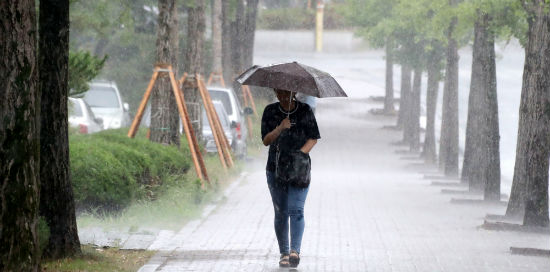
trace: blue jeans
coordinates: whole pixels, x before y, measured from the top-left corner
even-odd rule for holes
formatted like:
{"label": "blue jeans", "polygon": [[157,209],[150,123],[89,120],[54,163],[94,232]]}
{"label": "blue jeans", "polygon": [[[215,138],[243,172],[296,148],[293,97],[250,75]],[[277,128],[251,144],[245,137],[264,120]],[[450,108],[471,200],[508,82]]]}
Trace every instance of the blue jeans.
{"label": "blue jeans", "polygon": [[309,188],[301,188],[290,186],[286,189],[281,187],[276,187],[275,173],[270,171],[266,171],[268,185],[272,199],[275,213],[274,224],[276,234],[281,254],[289,254],[289,217],[290,219],[290,249],[299,253],[305,225],[304,216],[304,208],[305,202]]}

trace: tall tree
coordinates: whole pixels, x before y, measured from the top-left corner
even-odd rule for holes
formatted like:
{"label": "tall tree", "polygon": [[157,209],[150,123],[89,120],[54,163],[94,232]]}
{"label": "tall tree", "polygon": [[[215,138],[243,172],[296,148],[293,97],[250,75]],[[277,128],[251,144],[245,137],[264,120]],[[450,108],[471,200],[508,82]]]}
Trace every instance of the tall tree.
{"label": "tall tree", "polygon": [[461,179],[469,184],[470,191],[483,191],[486,200],[500,200],[500,171],[499,134],[495,55],[494,42],[494,26],[492,26],[492,17],[487,10],[477,9],[474,30],[474,37],[472,71],[468,111],[465,153]]}
{"label": "tall tree", "polygon": [[[440,148],[440,167],[443,168],[445,175],[450,176],[458,176],[458,144],[459,140],[458,129],[458,64],[459,60],[458,51],[458,44],[455,35],[455,31],[458,21],[457,15],[453,15],[447,31],[447,41],[446,72],[443,96],[443,111],[441,127]],[[456,6],[459,0],[449,0],[449,6]]]}
{"label": "tall tree", "polygon": [[386,59],[385,68],[386,66],[385,75],[385,87],[384,108],[384,112],[388,114],[394,114],[395,112],[394,102],[393,77],[393,64],[394,62],[393,57],[393,37],[388,37],[386,42],[385,49],[385,61]]}
{"label": "tall tree", "polygon": [[432,49],[427,54],[427,71],[428,77],[426,99],[426,127],[425,138],[423,146],[422,155],[427,163],[436,163],[437,159],[435,133],[435,120],[437,105],[437,100],[439,89],[439,84],[441,71],[442,55],[442,49],[438,42],[432,42]]}
{"label": "tall tree", "polygon": [[[507,216],[523,215],[524,225],[533,226],[549,226],[548,209],[548,173],[549,167],[548,160],[550,144],[548,136],[549,132],[549,112],[550,104],[548,94],[548,90],[550,86],[550,23],[549,4],[543,0],[532,0],[521,2],[527,14],[528,28],[522,90],[518,133],[513,185],[511,197],[507,210]],[[516,189],[524,186],[525,190]]]}
{"label": "tall tree", "polygon": [[222,24],[223,20],[222,7],[222,0],[212,0],[212,33],[213,55],[213,71],[217,73],[222,72]]}
{"label": "tall tree", "polygon": [[[179,144],[179,132],[178,111],[169,77],[163,76],[159,76],[156,82],[151,101],[151,133],[150,137],[151,141],[166,144]],[[159,10],[156,49],[156,63],[171,64],[175,73],[177,69],[177,58],[176,54],[177,50],[177,9],[175,0],[158,0],[158,6]]]}
{"label": "tall tree", "polygon": [[39,88],[41,96],[40,111],[40,189],[40,215],[44,217],[50,230],[49,240],[43,255],[50,258],[60,258],[80,253],[80,243],[77,229],[73,191],[71,180],[69,162],[68,115],[67,103],[68,95],[69,31],[69,0],[41,0],[39,6],[40,13],[39,20],[39,65],[40,77]]}
{"label": "tall tree", "polygon": [[[369,41],[370,45],[376,47],[380,48],[384,47],[386,51],[385,58],[386,64],[385,87],[384,113],[391,114],[395,113],[394,102],[393,77],[394,52],[396,45],[395,38],[394,27],[387,27],[386,23],[392,16],[396,16],[395,12],[395,8],[400,2],[400,0],[350,0],[345,15],[351,23],[358,27],[356,33]],[[398,125],[401,126],[402,115],[400,115]],[[403,109],[402,104],[399,109]],[[401,94],[401,99],[403,98],[403,94]]]}
{"label": "tall tree", "polygon": [[[410,125],[409,118],[410,116],[408,111],[410,107],[409,106],[412,86],[411,79],[412,69],[406,62],[401,65],[401,73],[400,94],[399,111],[397,121],[397,128],[403,128],[406,126]],[[410,138],[408,133],[403,133],[403,142],[408,143]]]}
{"label": "tall tree", "polygon": [[256,26],[257,17],[259,0],[247,0],[246,6],[244,34],[244,43],[242,47],[243,55],[243,70],[253,65],[254,46],[254,41]]}
{"label": "tall tree", "polygon": [[233,19],[235,11],[234,5],[232,5],[232,1],[222,1],[222,64],[224,80],[228,83],[233,81],[232,79],[235,72],[233,72],[232,57],[232,37],[233,35],[232,30],[231,23]]}
{"label": "tall tree", "polygon": [[0,180],[1,184],[0,201],[0,271],[39,271],[39,250],[37,232],[39,201],[39,166],[40,154],[39,123],[39,94],[37,80],[38,73],[36,54],[37,49],[36,32],[35,0],[9,0],[0,2],[0,76]]}
{"label": "tall tree", "polygon": [[414,69],[413,88],[410,97],[410,116],[409,120],[410,124],[411,125],[407,126],[408,130],[409,131],[403,132],[408,134],[410,151],[418,151],[420,146],[420,119],[421,97],[422,67],[418,64]]}
{"label": "tall tree", "polygon": [[[205,26],[205,0],[195,0],[186,4],[187,14],[188,12],[187,37],[188,37],[185,52],[185,56],[184,71],[187,72],[191,79],[196,74],[203,74],[204,70],[204,59],[203,54]],[[201,116],[199,100],[200,96],[196,84],[191,80],[184,84],[183,89],[191,121],[192,121],[193,129],[198,133],[201,128]],[[201,135],[200,132],[195,135]]]}

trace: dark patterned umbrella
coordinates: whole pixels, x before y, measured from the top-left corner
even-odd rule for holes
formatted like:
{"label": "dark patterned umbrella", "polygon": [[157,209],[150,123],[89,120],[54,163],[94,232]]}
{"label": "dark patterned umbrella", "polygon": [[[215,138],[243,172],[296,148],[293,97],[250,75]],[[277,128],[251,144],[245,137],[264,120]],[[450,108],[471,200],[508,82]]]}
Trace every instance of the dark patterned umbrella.
{"label": "dark patterned umbrella", "polygon": [[243,85],[251,85],[285,90],[293,92],[298,92],[321,98],[326,97],[347,97],[347,95],[333,77],[329,74],[309,66],[294,62],[278,64],[263,67],[255,65],[250,68],[242,74],[235,80]]}

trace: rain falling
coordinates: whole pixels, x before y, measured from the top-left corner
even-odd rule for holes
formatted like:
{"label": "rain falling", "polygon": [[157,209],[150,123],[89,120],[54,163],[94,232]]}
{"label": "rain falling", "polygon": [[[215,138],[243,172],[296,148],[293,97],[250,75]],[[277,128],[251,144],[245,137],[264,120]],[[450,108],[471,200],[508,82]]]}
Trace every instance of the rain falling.
{"label": "rain falling", "polygon": [[0,203],[0,271],[473,271],[548,271],[550,267],[549,171],[550,135],[550,4],[542,0],[100,0],[4,0],[0,2]]}

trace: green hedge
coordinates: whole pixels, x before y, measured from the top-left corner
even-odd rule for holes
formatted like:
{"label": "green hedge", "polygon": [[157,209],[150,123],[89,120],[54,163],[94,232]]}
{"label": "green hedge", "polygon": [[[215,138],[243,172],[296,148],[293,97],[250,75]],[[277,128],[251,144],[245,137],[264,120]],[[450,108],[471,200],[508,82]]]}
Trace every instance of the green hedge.
{"label": "green hedge", "polygon": [[[190,167],[189,154],[187,149],[153,143],[142,137],[131,139],[126,136],[127,129],[109,130],[90,135],[81,135],[75,134],[70,136],[70,148],[71,172],[76,204],[78,210],[114,211],[119,210],[129,205],[132,201],[146,198],[152,196],[151,191],[159,187],[168,176],[185,173]],[[181,146],[186,146],[184,142]]]}

